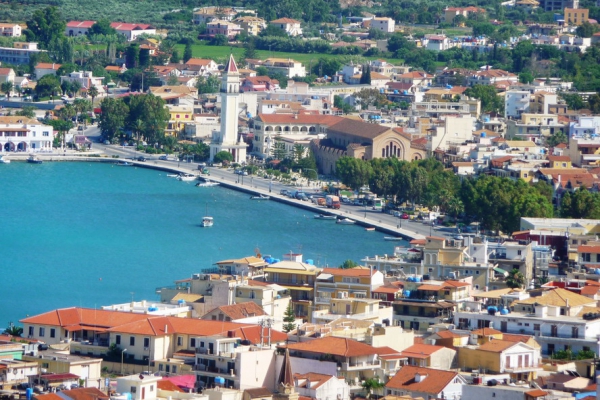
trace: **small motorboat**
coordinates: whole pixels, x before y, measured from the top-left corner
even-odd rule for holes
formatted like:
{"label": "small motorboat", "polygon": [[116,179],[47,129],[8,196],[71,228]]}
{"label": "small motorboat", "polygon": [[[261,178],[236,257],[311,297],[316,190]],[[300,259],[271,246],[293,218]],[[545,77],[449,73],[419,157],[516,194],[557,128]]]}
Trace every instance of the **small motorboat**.
{"label": "small motorboat", "polygon": [[115,165],[120,166],[133,166],[133,163],[126,161],[120,161]]}
{"label": "small motorboat", "polygon": [[400,241],[404,239],[401,237],[397,237],[385,236],[384,239],[386,241]]}
{"label": "small motorboat", "polygon": [[171,178],[175,178],[179,177],[179,174],[167,174],[166,176]]}
{"label": "small motorboat", "polygon": [[220,184],[217,182],[212,181],[208,180],[203,181],[205,182],[199,182],[194,186],[199,187],[212,187],[217,186]]}
{"label": "small motorboat", "polygon": [[367,227],[366,226],[365,231],[374,231],[377,229],[374,227]]}
{"label": "small motorboat", "polygon": [[37,164],[42,164],[43,161],[35,156],[31,154],[27,160],[28,163]]}
{"label": "small motorboat", "polygon": [[344,219],[339,219],[335,222],[338,224],[345,225],[351,225],[356,223],[357,222],[353,220],[348,218],[342,218]]}
{"label": "small motorboat", "polygon": [[0,164],[8,164],[12,161],[9,159],[5,156],[0,156]]}
{"label": "small motorboat", "polygon": [[332,220],[336,219],[336,216],[334,215],[330,215],[321,214],[317,215],[314,215],[315,220],[316,219],[327,220]]}
{"label": "small motorboat", "polygon": [[269,196],[263,195],[254,195],[249,198],[252,200],[269,200],[270,198]]}
{"label": "small motorboat", "polygon": [[193,181],[197,179],[196,175],[184,173],[180,174],[179,175],[176,179],[180,181],[184,181],[186,182]]}

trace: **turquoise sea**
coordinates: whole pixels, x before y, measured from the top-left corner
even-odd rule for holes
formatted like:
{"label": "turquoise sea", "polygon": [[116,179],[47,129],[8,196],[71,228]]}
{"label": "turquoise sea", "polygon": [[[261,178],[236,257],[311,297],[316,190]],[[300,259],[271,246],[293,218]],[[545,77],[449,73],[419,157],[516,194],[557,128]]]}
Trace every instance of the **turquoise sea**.
{"label": "turquoise sea", "polygon": [[[221,260],[253,255],[256,250],[280,259],[284,253],[299,252],[319,266],[337,266],[347,259],[358,261],[368,255],[391,253],[396,243],[384,242],[382,233],[365,231],[361,226],[338,226],[332,221],[315,220],[310,212],[273,201],[249,201],[249,195],[220,187],[198,189],[193,183],[179,182],[162,172],[148,169],[96,163],[46,163],[39,165],[12,162],[7,165],[0,165],[0,265],[2,269],[0,307],[0,328],[23,318],[57,308],[74,306],[93,307],[144,299],[157,301],[156,287],[171,285],[175,280],[189,277]],[[212,228],[201,228],[199,224],[207,209],[216,222]]]}

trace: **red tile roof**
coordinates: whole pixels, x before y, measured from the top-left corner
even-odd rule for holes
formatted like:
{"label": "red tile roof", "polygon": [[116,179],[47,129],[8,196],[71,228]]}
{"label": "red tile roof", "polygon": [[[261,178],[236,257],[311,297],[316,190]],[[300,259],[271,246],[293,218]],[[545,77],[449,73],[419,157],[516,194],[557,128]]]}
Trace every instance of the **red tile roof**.
{"label": "red tile roof", "polygon": [[351,339],[336,337],[325,337],[306,342],[291,344],[287,345],[287,348],[291,351],[298,351],[322,354],[328,354],[345,357],[351,357],[377,354],[377,350],[371,346]]}
{"label": "red tile roof", "polygon": [[481,336],[492,335],[497,335],[502,334],[502,332],[494,329],[492,328],[479,328],[481,329],[473,330],[471,333],[475,335]]}
{"label": "red tile roof", "polygon": [[513,341],[497,340],[492,340],[479,346],[479,350],[483,351],[500,353],[518,344]]}
{"label": "red tile roof", "polygon": [[442,346],[431,345],[427,344],[415,344],[403,350],[400,354],[405,357],[414,358],[418,358],[423,359],[428,358],[434,353],[440,350],[446,348]]}
{"label": "red tile roof", "polygon": [[301,114],[258,114],[259,121],[269,124],[298,124],[325,125],[330,126],[344,119],[343,117],[327,115]]}
{"label": "red tile roof", "polygon": [[[459,376],[457,372],[448,371],[412,366],[404,366],[390,380],[386,385],[386,388],[406,390],[406,391],[424,393],[433,395],[437,395],[443,391],[445,387],[449,385],[453,380]],[[418,373],[422,378],[419,383],[414,379]]]}
{"label": "red tile roof", "polygon": [[566,156],[558,156],[550,155],[547,157],[549,161],[556,162],[569,162],[571,161],[570,157]]}
{"label": "red tile roof", "polygon": [[178,392],[185,392],[169,380],[165,379],[163,379],[157,382],[157,386],[159,390],[164,390]]}
{"label": "red tile roof", "polygon": [[66,24],[67,29],[68,28],[90,28],[97,22],[95,21],[85,20],[87,21],[71,21]]}

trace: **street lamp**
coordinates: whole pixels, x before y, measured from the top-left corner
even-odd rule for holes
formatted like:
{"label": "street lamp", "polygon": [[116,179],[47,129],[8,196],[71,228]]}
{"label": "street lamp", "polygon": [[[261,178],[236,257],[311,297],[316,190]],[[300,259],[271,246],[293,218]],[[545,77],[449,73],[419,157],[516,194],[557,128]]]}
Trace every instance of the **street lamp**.
{"label": "street lamp", "polygon": [[123,349],[121,355],[121,375],[123,375],[123,358],[124,354],[127,350],[128,349]]}

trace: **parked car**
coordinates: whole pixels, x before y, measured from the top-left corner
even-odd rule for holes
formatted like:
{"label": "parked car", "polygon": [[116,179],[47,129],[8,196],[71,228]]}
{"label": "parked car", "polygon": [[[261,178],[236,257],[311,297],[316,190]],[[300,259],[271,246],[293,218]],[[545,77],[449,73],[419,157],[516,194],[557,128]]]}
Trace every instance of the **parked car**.
{"label": "parked car", "polygon": [[162,155],[164,156],[159,156],[159,157],[158,159],[163,161],[167,161],[168,159],[166,155]]}
{"label": "parked car", "polygon": [[403,213],[400,218],[403,219],[409,219],[409,215],[407,213]]}
{"label": "parked car", "polygon": [[147,158],[143,156],[139,156],[138,158],[137,156],[137,161],[144,162],[148,161],[147,160]]}
{"label": "parked car", "polygon": [[104,140],[103,144],[104,143],[106,145],[110,145],[111,144],[109,140]]}

